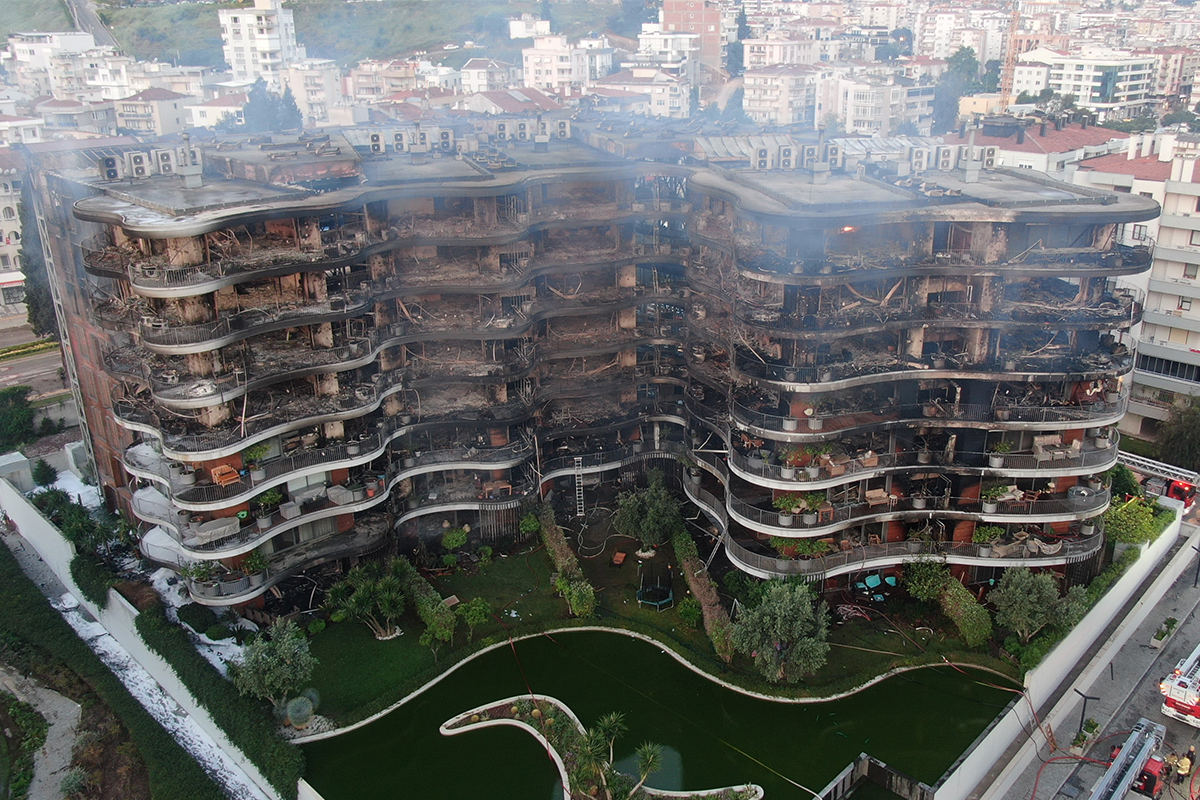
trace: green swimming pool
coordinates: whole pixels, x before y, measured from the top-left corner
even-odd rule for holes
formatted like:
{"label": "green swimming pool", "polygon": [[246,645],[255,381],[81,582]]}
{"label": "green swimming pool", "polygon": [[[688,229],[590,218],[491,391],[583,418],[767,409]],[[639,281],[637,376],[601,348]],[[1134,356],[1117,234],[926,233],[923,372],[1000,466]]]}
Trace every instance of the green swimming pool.
{"label": "green swimming pool", "polygon": [[984,685],[1001,680],[988,673],[965,673],[945,666],[898,675],[847,699],[808,705],[778,704],[739,695],[696,674],[652,644],[614,633],[570,632],[518,642],[513,649],[500,648],[469,663],[409,703],[359,730],[304,746],[308,759],[308,782],[328,800],[371,800],[381,798],[546,800],[561,797],[556,770],[543,749],[530,735],[512,728],[491,728],[451,737],[440,736],[438,726],[448,718],[469,708],[530,690],[557,697],[567,703],[586,726],[610,710],[624,712],[630,731],[618,744],[618,760],[646,740],[660,742],[668,749],[664,769],[649,782],[662,789],[699,789],[752,782],[765,787],[767,798],[812,798],[795,783],[819,790],[858,754],[864,751],[924,781],[935,781],[1014,697],[1011,693]]}

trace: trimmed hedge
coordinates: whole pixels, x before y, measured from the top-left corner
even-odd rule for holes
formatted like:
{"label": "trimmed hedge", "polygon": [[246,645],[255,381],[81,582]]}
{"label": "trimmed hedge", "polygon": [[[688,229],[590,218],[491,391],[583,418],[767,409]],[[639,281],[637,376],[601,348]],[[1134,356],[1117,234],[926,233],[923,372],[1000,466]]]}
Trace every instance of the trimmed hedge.
{"label": "trimmed hedge", "polygon": [[444,641],[450,641],[458,619],[452,609],[446,606],[437,590],[429,583],[407,559],[401,556],[394,559],[391,564],[392,574],[401,581],[403,591],[428,629],[434,632],[442,632]]}
{"label": "trimmed hedge", "polygon": [[105,564],[98,557],[80,552],[73,557],[70,563],[70,572],[73,580],[85,598],[101,608],[106,608],[108,601],[108,591],[118,580],[116,574]]}
{"label": "trimmed hedge", "polygon": [[595,614],[597,602],[594,589],[583,573],[575,553],[567,541],[560,526],[556,523],[552,506],[547,503],[542,505],[539,513],[540,531],[543,542],[559,574],[557,589],[567,600],[569,609],[575,617],[588,618]]}
{"label": "trimmed hedge", "polygon": [[46,662],[49,669],[73,671],[114,712],[127,731],[132,745],[146,766],[153,797],[157,800],[224,800],[225,795],[200,766],[146,711],[119,680],[55,610],[23,572],[7,548],[0,545],[0,635],[5,649],[19,648],[33,660]]}
{"label": "trimmed hedge", "polygon": [[957,580],[952,579],[947,581],[942,590],[940,602],[943,611],[955,624],[969,647],[979,647],[988,641],[992,633],[992,623],[990,615],[986,608],[979,604],[969,590]]}
{"label": "trimmed hedge", "polygon": [[177,611],[180,622],[184,623],[198,633],[202,633],[218,623],[218,617],[212,609],[199,603],[191,602],[180,607]]}
{"label": "trimmed hedge", "polygon": [[718,592],[704,564],[699,558],[695,544],[687,530],[674,534],[672,542],[675,553],[693,596],[699,603],[702,611],[705,629],[718,656],[727,664],[731,662],[734,654],[732,638],[733,627],[728,614],[720,601]]}
{"label": "trimmed hedge", "polygon": [[304,755],[299,749],[280,736],[269,704],[240,695],[231,682],[222,676],[211,663],[198,652],[184,629],[169,621],[161,604],[155,604],[138,614],[136,621],[137,630],[146,644],[166,661],[193,696],[208,712],[229,738],[257,767],[283,798],[297,797],[297,785],[304,772]]}

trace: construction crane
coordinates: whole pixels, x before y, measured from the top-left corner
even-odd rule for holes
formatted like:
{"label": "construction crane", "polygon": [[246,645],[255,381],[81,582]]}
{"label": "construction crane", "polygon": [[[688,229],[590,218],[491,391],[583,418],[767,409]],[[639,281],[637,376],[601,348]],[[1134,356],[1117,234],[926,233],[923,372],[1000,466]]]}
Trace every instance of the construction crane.
{"label": "construction crane", "polygon": [[1010,20],[1008,28],[1008,37],[1005,58],[1000,78],[1000,92],[999,109],[1001,113],[1007,111],[1013,88],[1016,62],[1018,53],[1017,37],[1020,23],[1020,0],[1012,0],[1012,6]]}
{"label": "construction crane", "polygon": [[1108,769],[1089,795],[1089,800],[1123,800],[1128,797],[1160,798],[1165,786],[1165,761],[1163,757],[1155,754],[1165,740],[1166,726],[1141,718],[1133,727],[1124,744],[1113,749]]}

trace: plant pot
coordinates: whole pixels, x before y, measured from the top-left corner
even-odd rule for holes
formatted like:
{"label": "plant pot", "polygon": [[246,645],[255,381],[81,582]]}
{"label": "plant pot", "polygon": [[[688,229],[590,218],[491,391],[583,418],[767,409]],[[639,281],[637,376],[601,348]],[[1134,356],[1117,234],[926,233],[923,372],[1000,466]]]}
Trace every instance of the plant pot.
{"label": "plant pot", "polygon": [[930,464],[932,459],[932,452],[925,450],[917,452],[917,464]]}
{"label": "plant pot", "polygon": [[184,465],[178,462],[172,462],[168,464],[169,475],[173,479],[178,479],[182,474],[184,470]]}
{"label": "plant pot", "polygon": [[1169,636],[1166,636],[1160,639],[1156,638],[1156,634],[1151,636],[1151,638],[1149,641],[1149,646],[1153,649],[1161,649]]}
{"label": "plant pot", "polygon": [[823,418],[813,417],[808,418],[808,426],[810,430],[822,430],[824,422]]}
{"label": "plant pot", "polygon": [[814,480],[818,479],[820,474],[820,467],[816,464],[812,464],[805,468],[806,475],[809,479]]}
{"label": "plant pot", "polygon": [[833,380],[833,374],[832,370],[822,370],[819,375],[819,382],[829,382]]}
{"label": "plant pot", "polygon": [[784,480],[795,480],[795,468],[788,466],[780,466],[780,477]]}
{"label": "plant pot", "polygon": [[911,498],[912,509],[918,510],[925,509],[927,505],[927,498],[923,496],[915,496]]}
{"label": "plant pot", "polygon": [[1094,439],[1094,445],[1096,449],[1101,450],[1106,449],[1110,446],[1111,442],[1110,438],[1104,437],[1098,437]]}
{"label": "plant pot", "polygon": [[793,525],[794,519],[794,515],[790,513],[785,513],[781,512],[778,516],[779,525],[785,527],[789,527]]}
{"label": "plant pot", "polygon": [[1017,364],[1016,360],[1010,359],[1004,362],[1004,370],[1008,372],[1012,372],[1017,370]]}
{"label": "plant pot", "polygon": [[917,540],[908,540],[906,543],[906,548],[909,553],[914,554],[920,553],[922,546],[922,542]]}
{"label": "plant pot", "polygon": [[1119,392],[1105,392],[1105,402],[1109,404],[1117,404],[1120,400],[1120,396]]}
{"label": "plant pot", "polygon": [[997,513],[999,504],[997,502],[985,500],[981,502],[982,508],[982,513],[987,514],[993,514]]}
{"label": "plant pot", "polygon": [[357,455],[360,451],[360,445],[357,443],[351,443],[346,446],[346,453],[349,455]]}
{"label": "plant pot", "polygon": [[415,458],[412,456],[406,456],[403,460],[402,464],[404,468],[410,468],[415,467]]}
{"label": "plant pot", "polygon": [[407,425],[412,423],[412,419],[411,415],[405,414],[399,416],[401,425]]}
{"label": "plant pot", "polygon": [[257,587],[262,585],[265,579],[265,572],[256,572],[248,575],[249,587]]}
{"label": "plant pot", "polygon": [[804,525],[811,526],[816,524],[818,517],[816,512],[805,512],[802,516],[802,521]]}
{"label": "plant pot", "polygon": [[936,369],[944,369],[946,366],[946,359],[943,357],[935,357],[932,362],[933,368]]}
{"label": "plant pot", "polygon": [[271,527],[273,514],[266,514],[256,518],[256,525],[259,530],[266,530]]}
{"label": "plant pot", "polygon": [[635,441],[632,446],[632,451],[635,453],[641,453],[644,449],[644,443],[640,441]]}
{"label": "plant pot", "polygon": [[1006,408],[998,408],[994,410],[994,416],[997,421],[1006,421],[1010,419],[1011,413],[1010,409]]}
{"label": "plant pot", "polygon": [[988,458],[989,467],[995,469],[999,469],[1003,467],[1004,463],[1004,454],[990,454]]}
{"label": "plant pot", "polygon": [[178,482],[182,485],[190,486],[195,484],[197,479],[196,470],[192,467],[185,467],[178,478]]}
{"label": "plant pot", "polygon": [[760,470],[765,467],[765,461],[759,456],[748,456],[748,464],[751,469]]}
{"label": "plant pot", "polygon": [[1088,480],[1088,487],[1094,491],[1098,492],[1102,490],[1103,486],[1102,482],[1099,480]]}
{"label": "plant pot", "polygon": [[253,482],[258,482],[265,481],[267,478],[267,474],[265,469],[256,467],[256,468],[250,470],[250,476]]}
{"label": "plant pot", "polygon": [[1092,536],[1095,532],[1095,524],[1085,523],[1080,525],[1080,534],[1083,536]]}
{"label": "plant pot", "polygon": [[795,432],[798,428],[798,421],[796,418],[788,417],[782,420],[782,430],[786,432]]}
{"label": "plant pot", "polygon": [[689,471],[689,478],[692,483],[698,485],[702,482],[702,475],[698,469]]}
{"label": "plant pot", "polygon": [[783,372],[785,382],[794,382],[797,380],[798,374],[796,370],[792,369],[788,369]]}

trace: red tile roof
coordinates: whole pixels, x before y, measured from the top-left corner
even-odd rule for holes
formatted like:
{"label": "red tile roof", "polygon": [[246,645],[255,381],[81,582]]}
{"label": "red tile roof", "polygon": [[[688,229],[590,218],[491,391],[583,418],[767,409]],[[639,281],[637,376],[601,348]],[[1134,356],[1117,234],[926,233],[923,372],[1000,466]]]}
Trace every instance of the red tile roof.
{"label": "red tile roof", "polygon": [[187,99],[188,95],[182,94],[168,90],[156,87],[152,87],[144,90],[133,95],[122,99],[124,101],[147,102],[172,100],[177,99]]}
{"label": "red tile roof", "polygon": [[477,94],[485,98],[507,113],[520,113],[541,110],[551,111],[561,109],[561,105],[546,94],[537,89],[531,88],[514,89],[482,92]]}
{"label": "red tile roof", "polygon": [[248,103],[248,95],[244,93],[233,93],[228,95],[217,97],[190,107],[235,107],[240,108]]}
{"label": "red tile roof", "polygon": [[15,116],[4,114],[0,114],[0,122],[35,122],[42,121],[38,118],[19,116]]}
{"label": "red tile roof", "polygon": [[1170,178],[1172,161],[1160,162],[1157,155],[1128,159],[1127,153],[1117,153],[1084,160],[1078,164],[1078,169],[1085,170],[1130,175],[1140,179],[1156,181],[1164,181]]}
{"label": "red tile roof", "polygon": [[[1055,130],[1053,124],[1048,123],[1044,137],[1039,134],[1039,125],[1034,125],[1026,128],[1024,142],[1018,144],[1016,134],[1007,137],[987,136],[977,131],[974,140],[976,146],[995,146],[1004,150],[1031,153],[1062,153],[1077,150],[1087,146],[1097,146],[1115,139],[1128,139],[1130,134],[1091,125],[1085,129],[1077,124],[1067,124],[1062,131]],[[945,143],[951,145],[966,145],[970,137],[961,137],[955,133],[944,136]]]}

